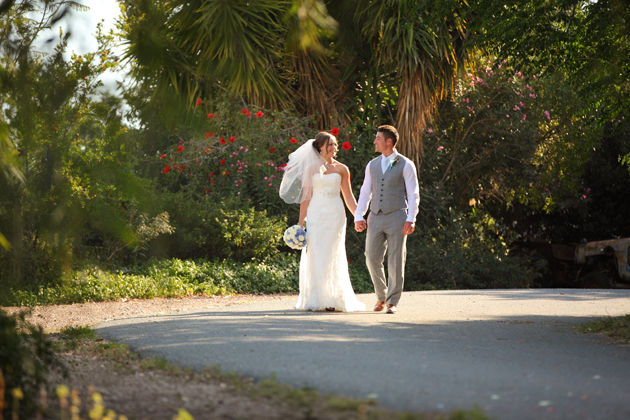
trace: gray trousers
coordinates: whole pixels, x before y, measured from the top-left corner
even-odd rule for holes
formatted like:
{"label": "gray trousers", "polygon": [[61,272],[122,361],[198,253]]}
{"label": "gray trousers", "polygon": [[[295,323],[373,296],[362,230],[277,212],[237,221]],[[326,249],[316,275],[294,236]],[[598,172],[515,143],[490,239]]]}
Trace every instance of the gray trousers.
{"label": "gray trousers", "polygon": [[[406,257],[406,242],[407,236],[402,233],[407,216],[407,211],[399,210],[386,215],[381,212],[377,214],[370,213],[367,222],[366,255],[366,264],[370,273],[377,297],[379,302],[386,301],[387,304],[397,305],[402,293],[404,282],[404,269]],[[388,255],[388,270],[389,280],[387,284],[383,263],[386,251]]]}

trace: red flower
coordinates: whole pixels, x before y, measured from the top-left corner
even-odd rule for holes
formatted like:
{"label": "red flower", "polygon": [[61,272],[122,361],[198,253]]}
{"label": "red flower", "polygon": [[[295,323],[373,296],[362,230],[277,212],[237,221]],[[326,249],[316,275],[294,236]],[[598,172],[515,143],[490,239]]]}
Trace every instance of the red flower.
{"label": "red flower", "polygon": [[276,149],[273,147],[269,149],[269,153],[270,151],[271,153],[275,152]]}
{"label": "red flower", "polygon": [[209,113],[207,117],[209,119],[213,118],[215,115],[214,113]]}
{"label": "red flower", "polygon": [[164,167],[163,172],[165,174],[167,174],[170,170],[171,169],[170,165],[166,165],[168,166]]}
{"label": "red flower", "polygon": [[294,144],[299,142],[294,138],[293,137],[290,139],[290,143]]}
{"label": "red flower", "polygon": [[227,160],[223,159],[219,161],[220,165],[224,164],[226,161]]}
{"label": "red flower", "polygon": [[227,143],[224,138],[225,137],[220,137],[219,142],[224,145],[227,144]]}
{"label": "red flower", "polygon": [[178,146],[177,153],[179,153],[184,150],[184,146],[183,145],[179,145],[181,146]]}
{"label": "red flower", "polygon": [[241,110],[241,114],[251,118],[251,114],[249,110],[245,108]]}
{"label": "red flower", "polygon": [[230,172],[229,170],[225,172],[225,175],[230,175],[231,171]]}
{"label": "red flower", "polygon": [[214,173],[212,171],[210,174],[209,172],[209,177],[212,178],[214,177]]}
{"label": "red flower", "polygon": [[339,133],[340,132],[338,128],[337,127],[333,127],[330,132],[333,136],[337,136]]}
{"label": "red flower", "polygon": [[257,111],[259,112],[255,112],[257,113],[255,114],[257,118],[259,118],[264,116],[264,113],[261,111]]}
{"label": "red flower", "polygon": [[341,147],[343,147],[341,148],[347,151],[350,150],[352,146],[351,146],[350,142],[346,141],[347,142],[343,142]]}
{"label": "red flower", "polygon": [[207,131],[209,132],[205,132],[205,137],[206,139],[214,137],[214,133],[211,131]]}
{"label": "red flower", "polygon": [[279,166],[286,167],[287,165],[287,163],[283,163]]}
{"label": "red flower", "polygon": [[228,141],[231,143],[233,143],[236,139],[236,137],[231,137],[227,139],[229,140]]}
{"label": "red flower", "polygon": [[160,156],[160,159],[163,159],[168,155],[164,154]]}
{"label": "red flower", "polygon": [[209,153],[210,149],[208,148],[206,148],[205,151],[205,153]]}
{"label": "red flower", "polygon": [[196,102],[196,106],[197,106],[201,105],[202,101],[200,97]]}

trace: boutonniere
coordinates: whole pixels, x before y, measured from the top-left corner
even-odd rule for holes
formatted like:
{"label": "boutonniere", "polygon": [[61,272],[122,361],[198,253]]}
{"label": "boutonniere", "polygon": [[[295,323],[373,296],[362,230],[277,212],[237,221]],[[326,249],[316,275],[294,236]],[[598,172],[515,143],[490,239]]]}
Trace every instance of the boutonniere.
{"label": "boutonniere", "polygon": [[400,157],[396,157],[394,160],[390,161],[389,170],[387,170],[391,172],[393,166],[398,162],[399,158]]}

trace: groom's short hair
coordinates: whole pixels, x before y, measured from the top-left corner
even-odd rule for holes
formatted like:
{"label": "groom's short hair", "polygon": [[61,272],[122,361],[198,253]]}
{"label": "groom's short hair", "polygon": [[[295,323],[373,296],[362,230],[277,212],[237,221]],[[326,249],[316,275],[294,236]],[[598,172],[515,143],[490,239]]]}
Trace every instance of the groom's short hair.
{"label": "groom's short hair", "polygon": [[378,127],[377,132],[381,132],[387,141],[387,138],[392,139],[392,143],[393,147],[395,147],[399,138],[399,134],[396,128],[390,125],[383,125]]}

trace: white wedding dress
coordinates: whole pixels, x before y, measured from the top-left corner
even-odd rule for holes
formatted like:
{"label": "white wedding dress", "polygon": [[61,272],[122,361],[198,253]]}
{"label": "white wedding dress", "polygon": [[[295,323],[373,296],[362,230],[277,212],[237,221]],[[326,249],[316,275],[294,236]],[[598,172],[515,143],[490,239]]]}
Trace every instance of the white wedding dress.
{"label": "white wedding dress", "polygon": [[313,175],[312,183],[313,193],[307,212],[307,246],[302,251],[300,266],[299,281],[300,292],[296,308],[303,310],[322,310],[332,307],[339,311],[347,312],[365,310],[365,305],[356,298],[351,284],[345,247],[346,221],[344,204],[340,196],[341,184],[341,175],[336,173],[326,174],[318,174]]}

